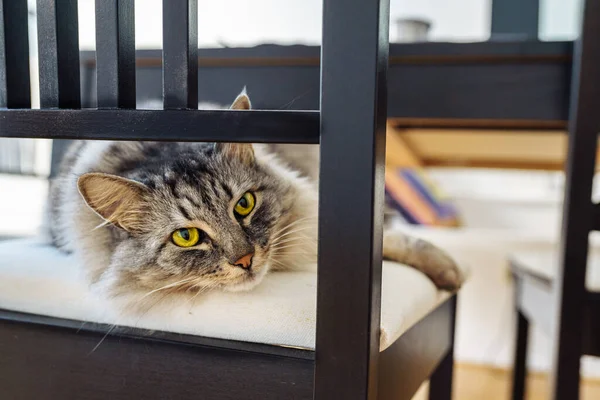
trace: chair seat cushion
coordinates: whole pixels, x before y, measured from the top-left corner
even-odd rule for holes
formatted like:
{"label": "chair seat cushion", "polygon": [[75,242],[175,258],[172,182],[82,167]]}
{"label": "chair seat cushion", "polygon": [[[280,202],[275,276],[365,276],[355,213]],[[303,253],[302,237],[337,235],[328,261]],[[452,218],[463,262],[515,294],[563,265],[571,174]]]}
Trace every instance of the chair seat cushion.
{"label": "chair seat cushion", "polygon": [[[248,292],[230,293],[215,291],[203,295],[192,302],[188,298],[174,304],[158,304],[143,316],[124,318],[113,313],[104,302],[94,296],[84,279],[75,259],[36,239],[21,239],[0,242],[0,308],[9,310],[82,321],[87,321],[232,340],[314,349],[316,318],[316,271],[272,273],[256,288]],[[410,327],[449,297],[448,293],[437,290],[430,280],[418,271],[398,263],[384,262],[383,273],[381,327],[381,350],[385,349]]]}
{"label": "chair seat cushion", "polygon": [[[558,268],[559,263],[558,248],[552,249],[541,249],[521,251],[510,253],[509,258],[513,266],[522,271],[542,278],[550,282],[555,278]],[[586,283],[586,288],[591,291],[600,291],[600,249],[591,247],[588,256]]]}

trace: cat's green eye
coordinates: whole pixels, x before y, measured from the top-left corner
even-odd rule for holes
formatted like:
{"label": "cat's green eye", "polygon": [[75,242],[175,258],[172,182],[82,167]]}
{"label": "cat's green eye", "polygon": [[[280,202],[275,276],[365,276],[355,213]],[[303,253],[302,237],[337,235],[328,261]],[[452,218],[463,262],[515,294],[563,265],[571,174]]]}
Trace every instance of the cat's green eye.
{"label": "cat's green eye", "polygon": [[234,211],[237,216],[244,217],[251,213],[255,206],[255,199],[254,195],[250,192],[246,192],[238,201],[234,207]]}
{"label": "cat's green eye", "polygon": [[180,247],[191,247],[197,244],[199,240],[200,236],[200,231],[196,228],[183,228],[177,230],[172,233],[172,240],[174,244]]}

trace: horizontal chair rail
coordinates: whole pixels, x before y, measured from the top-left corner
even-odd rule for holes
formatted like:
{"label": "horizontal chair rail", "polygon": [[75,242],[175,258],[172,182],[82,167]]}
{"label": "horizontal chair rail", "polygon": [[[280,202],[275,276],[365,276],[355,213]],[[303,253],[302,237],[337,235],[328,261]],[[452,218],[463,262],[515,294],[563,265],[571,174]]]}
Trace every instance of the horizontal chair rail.
{"label": "horizontal chair rail", "polygon": [[[8,310],[0,308],[0,320],[4,324],[9,322],[27,325],[33,328],[41,326],[55,328],[66,329],[77,334],[84,332],[100,335],[99,339],[105,337],[125,337],[135,339],[153,341],[159,341],[184,345],[199,346],[265,354],[275,356],[307,360],[314,360],[314,350],[302,348],[296,348],[282,345],[248,342],[177,333],[165,331],[159,331],[119,325],[113,325],[68,319]],[[102,346],[102,341],[98,340],[93,346],[86,350],[87,354]]]}
{"label": "horizontal chair rail", "polygon": [[319,111],[268,111],[198,110],[127,110],[123,109],[105,110],[24,110],[0,110],[0,137],[90,140],[118,140],[234,142],[265,143],[289,143],[318,144],[320,139]]}
{"label": "horizontal chair rail", "polygon": [[[0,364],[11,368],[2,369],[5,394],[28,394],[31,398],[42,397],[64,398],[75,393],[81,397],[103,399],[108,395],[111,399],[132,398],[161,398],[171,394],[174,398],[203,398],[217,399],[246,398],[250,386],[257,398],[312,399],[314,350],[207,337],[80,321],[0,309],[0,352],[10,363]],[[431,376],[452,349],[453,322],[456,297],[451,297],[411,327],[389,347],[379,354],[379,400],[411,398],[424,380]],[[221,363],[224,359],[235,364],[234,371],[239,378],[231,381],[231,392],[224,392],[218,383],[232,372],[225,372]],[[167,382],[158,394],[153,385],[135,385],[160,370],[162,383]],[[40,379],[30,380],[32,365],[24,355],[26,348],[37,348],[36,360],[33,364]],[[188,390],[198,382],[199,386],[191,397]],[[180,385],[170,385],[172,379],[179,381]],[[98,375],[97,369],[111,372]],[[40,362],[40,356],[51,363]],[[260,385],[253,384],[254,379],[259,379]],[[65,342],[70,351],[64,352]],[[193,365],[203,371],[191,369]],[[63,369],[55,368],[58,362]],[[115,378],[119,385],[115,390]]]}
{"label": "horizontal chair rail", "polygon": [[[38,324],[29,324],[18,321],[3,321],[0,325],[0,352],[3,356],[1,381],[3,398],[48,398],[57,399],[74,398],[97,399],[158,399],[162,398],[223,400],[247,398],[249,393],[263,400],[289,399],[308,400],[312,398],[313,367],[314,361],[309,358],[301,358],[273,355],[260,351],[240,349],[246,343],[229,341],[238,345],[234,348],[180,343],[170,340],[134,337],[122,335],[108,335],[82,330]],[[35,355],[30,354],[31,349],[35,349]]]}

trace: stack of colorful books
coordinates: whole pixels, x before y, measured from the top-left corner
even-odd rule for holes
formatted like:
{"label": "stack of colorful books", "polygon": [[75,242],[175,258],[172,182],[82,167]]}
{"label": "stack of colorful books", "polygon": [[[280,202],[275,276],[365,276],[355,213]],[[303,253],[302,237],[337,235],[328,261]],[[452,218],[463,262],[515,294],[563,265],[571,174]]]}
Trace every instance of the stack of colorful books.
{"label": "stack of colorful books", "polygon": [[448,198],[435,183],[430,180],[422,169],[412,168],[386,168],[385,182],[386,190],[386,200],[388,204],[398,211],[406,222],[410,224],[436,226],[460,226],[459,216],[456,209]]}

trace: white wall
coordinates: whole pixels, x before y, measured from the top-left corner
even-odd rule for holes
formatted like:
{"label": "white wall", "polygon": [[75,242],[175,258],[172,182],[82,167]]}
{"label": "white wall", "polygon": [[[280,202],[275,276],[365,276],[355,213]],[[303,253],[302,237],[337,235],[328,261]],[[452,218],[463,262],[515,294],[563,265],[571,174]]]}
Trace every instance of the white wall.
{"label": "white wall", "polygon": [[481,41],[489,39],[491,4],[491,0],[391,0],[390,41],[395,39],[394,20],[399,17],[404,18],[414,17],[428,19],[432,24],[429,38],[434,41]]}
{"label": "white wall", "polygon": [[540,16],[539,20],[540,26],[540,38],[543,40],[572,40],[576,38],[579,24],[580,8],[583,0],[541,0],[540,9]]}
{"label": "white wall", "polygon": [[[210,0],[199,0],[199,46],[218,46],[225,44],[232,46],[249,46],[265,42],[287,44],[320,44],[322,0]],[[413,17],[429,19],[432,23],[430,38],[435,41],[480,41],[489,39],[491,0],[391,0],[391,41],[397,36],[393,20],[402,17]],[[576,33],[578,9],[581,0],[541,0],[540,27],[541,38],[545,40],[572,40]],[[136,42],[138,48],[160,48],[162,43],[162,0],[136,0]],[[79,0],[80,30],[80,44],[83,49],[94,49],[95,42],[94,0]]]}
{"label": "white wall", "polygon": [[[265,42],[287,44],[319,44],[321,40],[321,24],[322,0],[266,0],[250,1],[246,0],[206,1],[200,0],[199,5],[199,46],[218,46],[222,43],[232,46],[249,46]],[[489,0],[422,0],[418,1],[400,0],[391,0],[391,41],[395,38],[394,20],[399,17],[425,17],[433,22],[431,37],[435,40],[464,40],[473,41],[484,40],[489,37]],[[156,48],[162,45],[162,19],[161,0],[136,0],[136,44],[138,48]],[[90,49],[95,47],[94,19],[94,0],[80,0],[80,44],[82,48]]]}
{"label": "white wall", "polygon": [[[455,356],[458,361],[507,368],[512,366],[514,346],[514,332],[515,328],[513,286],[509,271],[507,256],[510,252],[529,251],[552,251],[556,246],[552,233],[543,234],[513,230],[468,229],[455,231],[414,229],[412,234],[425,238],[442,247],[460,262],[469,266],[471,270],[470,278],[460,292],[457,315]],[[529,368],[536,371],[550,371],[552,342],[548,333],[531,324],[528,357]],[[582,376],[600,378],[600,358],[584,357],[582,363]],[[600,252],[597,248],[593,253],[595,258],[600,258]]]}
{"label": "white wall", "polygon": [[[468,264],[472,273],[471,278],[460,293],[458,306],[456,356],[459,361],[484,364],[507,368],[511,366],[514,346],[514,310],[513,287],[509,272],[508,255],[513,252],[526,251],[550,252],[556,249],[559,236],[564,178],[564,174],[557,172],[484,170],[472,169],[430,169],[430,175],[456,203],[468,228],[458,230],[413,228],[414,234],[428,239],[446,249],[459,261]],[[550,337],[532,324],[528,360],[530,368],[541,371],[549,371],[552,343]],[[583,357],[582,374],[589,377],[600,377],[600,358]],[[592,234],[592,240],[594,245],[590,255],[595,260],[600,259],[600,235]],[[600,176],[596,176],[593,194],[594,201],[600,200]]]}

